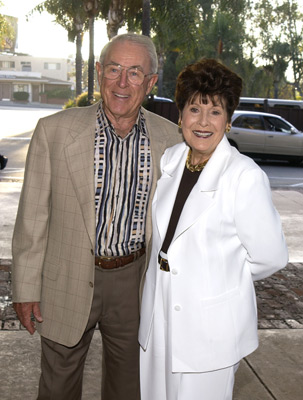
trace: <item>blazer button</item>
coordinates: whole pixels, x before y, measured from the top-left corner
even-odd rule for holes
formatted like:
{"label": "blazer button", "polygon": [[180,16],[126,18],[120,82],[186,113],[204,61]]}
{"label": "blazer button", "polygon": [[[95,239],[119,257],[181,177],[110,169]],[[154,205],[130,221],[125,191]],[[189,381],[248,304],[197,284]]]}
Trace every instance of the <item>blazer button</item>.
{"label": "blazer button", "polygon": [[171,271],[173,275],[177,275],[178,274],[178,270],[176,269],[172,269],[172,271]]}
{"label": "blazer button", "polygon": [[90,280],[89,285],[92,289],[94,285],[93,286],[93,282],[92,283]]}
{"label": "blazer button", "polygon": [[175,311],[180,311],[181,310],[181,306],[179,305],[175,305],[174,307]]}

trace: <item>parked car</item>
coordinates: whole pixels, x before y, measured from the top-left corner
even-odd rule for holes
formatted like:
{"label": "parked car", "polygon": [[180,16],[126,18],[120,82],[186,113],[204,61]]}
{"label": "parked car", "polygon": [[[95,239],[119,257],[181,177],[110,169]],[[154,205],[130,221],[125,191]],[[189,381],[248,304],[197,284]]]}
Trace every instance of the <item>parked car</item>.
{"label": "parked car", "polygon": [[232,126],[230,132],[226,134],[230,144],[237,148],[242,153],[251,156],[252,158],[286,160],[290,162],[300,164],[303,160],[303,133],[283,118],[278,115],[260,112],[240,111],[235,111],[232,120]]}

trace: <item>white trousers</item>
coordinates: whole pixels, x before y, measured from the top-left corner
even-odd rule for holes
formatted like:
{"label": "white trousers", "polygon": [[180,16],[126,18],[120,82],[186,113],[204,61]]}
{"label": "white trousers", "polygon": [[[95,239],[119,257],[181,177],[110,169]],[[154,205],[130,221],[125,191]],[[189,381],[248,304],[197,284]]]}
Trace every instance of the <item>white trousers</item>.
{"label": "white trousers", "polygon": [[240,363],[230,367],[214,371],[203,373],[172,373],[172,363],[170,321],[170,272],[161,271],[161,276],[160,283],[158,287],[160,292],[157,296],[153,325],[146,352],[140,349],[140,372],[141,400],[232,400],[235,373]]}

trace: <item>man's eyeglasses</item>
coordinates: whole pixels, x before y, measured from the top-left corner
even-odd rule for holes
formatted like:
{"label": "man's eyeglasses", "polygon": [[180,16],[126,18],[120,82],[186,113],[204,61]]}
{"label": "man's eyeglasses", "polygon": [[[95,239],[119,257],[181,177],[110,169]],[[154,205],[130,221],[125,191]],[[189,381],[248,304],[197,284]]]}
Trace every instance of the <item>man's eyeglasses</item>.
{"label": "man's eyeglasses", "polygon": [[136,85],[141,85],[144,81],[145,77],[149,75],[153,75],[153,73],[145,74],[139,68],[134,66],[128,68],[124,66],[113,64],[108,64],[103,66],[103,76],[107,79],[114,80],[120,77],[121,73],[125,68],[126,72],[127,78],[130,83]]}

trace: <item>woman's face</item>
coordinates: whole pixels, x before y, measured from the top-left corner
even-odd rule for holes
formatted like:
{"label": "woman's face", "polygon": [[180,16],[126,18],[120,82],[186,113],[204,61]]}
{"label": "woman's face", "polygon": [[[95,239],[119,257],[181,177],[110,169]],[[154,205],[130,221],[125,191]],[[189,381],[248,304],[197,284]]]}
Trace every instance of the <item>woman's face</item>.
{"label": "woman's face", "polygon": [[193,104],[187,102],[182,112],[181,124],[183,135],[185,140],[192,150],[192,156],[191,163],[195,165],[203,162],[209,159],[223,137],[227,125],[228,119],[226,109],[222,107],[221,103],[217,97],[214,98],[215,104],[208,98],[208,103],[206,104],[201,103],[201,99],[199,95],[194,99]]}

